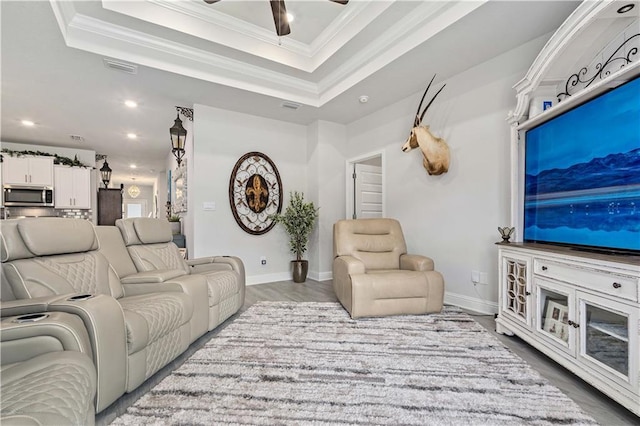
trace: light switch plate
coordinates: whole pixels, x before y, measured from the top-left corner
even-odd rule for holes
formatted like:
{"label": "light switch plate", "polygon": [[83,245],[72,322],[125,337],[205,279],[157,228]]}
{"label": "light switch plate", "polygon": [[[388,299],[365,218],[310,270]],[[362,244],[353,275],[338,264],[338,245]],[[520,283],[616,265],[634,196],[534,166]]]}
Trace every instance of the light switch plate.
{"label": "light switch plate", "polygon": [[216,209],[216,203],[214,202],[203,202],[203,210],[208,211],[215,211]]}

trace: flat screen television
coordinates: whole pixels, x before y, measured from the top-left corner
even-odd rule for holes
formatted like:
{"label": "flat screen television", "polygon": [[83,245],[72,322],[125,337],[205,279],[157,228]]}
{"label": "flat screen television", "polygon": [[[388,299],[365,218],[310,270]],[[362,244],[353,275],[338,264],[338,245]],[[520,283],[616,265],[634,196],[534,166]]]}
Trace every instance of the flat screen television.
{"label": "flat screen television", "polygon": [[629,81],[535,127],[526,131],[524,199],[524,241],[565,245],[583,249],[636,254],[640,254],[640,76]]}

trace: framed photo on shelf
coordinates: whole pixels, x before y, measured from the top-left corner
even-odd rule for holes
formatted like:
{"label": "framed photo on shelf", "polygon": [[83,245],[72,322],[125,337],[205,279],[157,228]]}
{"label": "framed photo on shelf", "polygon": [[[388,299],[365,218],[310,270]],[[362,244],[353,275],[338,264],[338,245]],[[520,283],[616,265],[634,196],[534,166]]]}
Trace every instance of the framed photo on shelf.
{"label": "framed photo on shelf", "polygon": [[557,301],[549,299],[546,302],[546,306],[544,320],[544,325],[543,330],[556,337],[566,342],[568,341],[568,306]]}

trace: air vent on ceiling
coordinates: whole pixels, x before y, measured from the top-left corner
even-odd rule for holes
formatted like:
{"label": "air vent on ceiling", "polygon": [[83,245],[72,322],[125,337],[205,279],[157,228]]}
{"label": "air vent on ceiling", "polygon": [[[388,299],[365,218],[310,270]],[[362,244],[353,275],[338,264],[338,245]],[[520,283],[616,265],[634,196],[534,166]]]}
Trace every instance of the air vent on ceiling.
{"label": "air vent on ceiling", "polygon": [[77,142],[81,142],[81,143],[85,141],[85,140],[82,136],[76,135],[70,135],[70,137],[73,141]]}
{"label": "air vent on ceiling", "polygon": [[106,67],[114,70],[119,71],[125,72],[131,74],[137,74],[138,65],[133,64],[119,61],[112,59],[104,58],[103,60]]}
{"label": "air vent on ceiling", "polygon": [[289,101],[284,101],[281,105],[281,107],[286,109],[297,110],[301,105],[301,104]]}

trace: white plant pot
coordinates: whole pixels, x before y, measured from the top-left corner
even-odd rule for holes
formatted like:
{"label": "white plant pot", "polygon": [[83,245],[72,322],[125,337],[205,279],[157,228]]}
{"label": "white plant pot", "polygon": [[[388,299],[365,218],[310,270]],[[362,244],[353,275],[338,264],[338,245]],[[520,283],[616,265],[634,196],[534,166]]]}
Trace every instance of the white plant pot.
{"label": "white plant pot", "polygon": [[181,233],[181,222],[170,222],[172,233],[172,234],[176,235]]}

